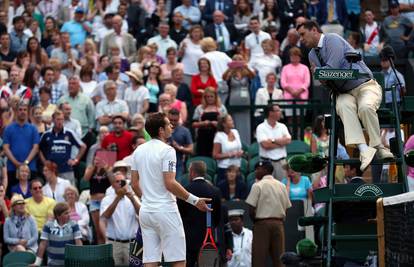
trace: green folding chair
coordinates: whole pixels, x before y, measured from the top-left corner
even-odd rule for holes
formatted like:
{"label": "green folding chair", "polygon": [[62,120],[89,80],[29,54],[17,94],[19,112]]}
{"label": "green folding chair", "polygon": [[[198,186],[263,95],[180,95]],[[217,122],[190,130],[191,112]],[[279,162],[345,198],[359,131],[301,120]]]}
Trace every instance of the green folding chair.
{"label": "green folding chair", "polygon": [[255,171],[255,167],[256,163],[260,161],[260,157],[258,156],[257,156],[253,157],[253,158],[249,160],[249,172],[253,172]]}
{"label": "green folding chair", "polygon": [[216,160],[212,158],[203,156],[195,156],[197,157],[193,157],[187,160],[186,165],[186,167],[187,171],[189,167],[191,162],[196,161],[204,161],[207,167],[207,173],[213,178],[216,173],[217,167]]}
{"label": "green folding chair", "polygon": [[290,155],[298,154],[309,153],[310,151],[310,146],[303,141],[299,140],[292,140],[291,143],[286,146],[287,154]]}
{"label": "green folding chair", "polygon": [[252,143],[248,149],[248,152],[249,158],[253,158],[259,154],[259,144],[257,142],[253,142],[255,143]]}
{"label": "green folding chair", "polygon": [[86,266],[91,267],[114,267],[113,252],[113,248],[112,244],[92,245],[79,246],[67,244],[65,247],[65,267],[82,267]]}
{"label": "green folding chair", "polygon": [[24,252],[11,252],[5,255],[2,262],[3,266],[7,266],[13,264],[25,264],[26,266],[35,262],[36,258],[35,254],[34,254],[30,252],[26,252],[22,251]]}
{"label": "green folding chair", "polygon": [[256,177],[255,176],[255,172],[251,172],[251,174],[250,172],[246,178],[246,183],[249,190],[249,192],[252,186],[255,182]]}
{"label": "green folding chair", "polygon": [[240,171],[242,175],[247,175],[248,173],[248,161],[246,159],[242,158],[241,161]]}

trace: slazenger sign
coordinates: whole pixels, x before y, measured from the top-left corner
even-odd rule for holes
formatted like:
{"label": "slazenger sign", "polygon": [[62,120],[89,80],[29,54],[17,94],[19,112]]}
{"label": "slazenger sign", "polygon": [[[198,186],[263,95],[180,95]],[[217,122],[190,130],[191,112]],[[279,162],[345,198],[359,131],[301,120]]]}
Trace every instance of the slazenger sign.
{"label": "slazenger sign", "polygon": [[378,186],[371,184],[367,184],[369,185],[362,185],[357,188],[354,193],[354,194],[358,196],[362,196],[368,193],[368,194],[376,196],[379,196],[383,194],[383,192]]}
{"label": "slazenger sign", "polygon": [[320,80],[353,80],[358,78],[358,70],[353,70],[333,69],[316,69],[314,75],[315,79]]}

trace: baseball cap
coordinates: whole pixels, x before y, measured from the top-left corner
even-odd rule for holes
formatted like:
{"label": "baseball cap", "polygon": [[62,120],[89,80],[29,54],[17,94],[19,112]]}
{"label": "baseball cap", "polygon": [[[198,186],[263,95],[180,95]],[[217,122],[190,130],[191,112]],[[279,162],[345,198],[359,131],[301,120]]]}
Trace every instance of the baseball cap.
{"label": "baseball cap", "polygon": [[228,217],[241,216],[241,218],[244,214],[244,210],[242,209],[232,209],[228,211]]}
{"label": "baseball cap", "polygon": [[79,6],[75,9],[75,13],[83,13],[81,14],[85,13],[85,11],[83,7]]}
{"label": "baseball cap", "polygon": [[390,8],[395,8],[399,7],[399,5],[398,1],[391,1],[389,5]]}
{"label": "baseball cap", "polygon": [[266,160],[261,160],[255,164],[255,169],[259,167],[266,167],[271,166],[273,167],[272,163],[270,162],[272,161]]}

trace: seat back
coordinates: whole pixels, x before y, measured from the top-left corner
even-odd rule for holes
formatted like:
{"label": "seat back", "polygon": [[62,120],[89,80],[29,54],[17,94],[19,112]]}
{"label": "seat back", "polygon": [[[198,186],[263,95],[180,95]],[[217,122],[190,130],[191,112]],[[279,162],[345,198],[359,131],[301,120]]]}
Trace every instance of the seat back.
{"label": "seat back", "polygon": [[206,164],[207,168],[207,173],[213,178],[216,173],[217,167],[216,160],[213,159],[213,158],[202,156],[195,156],[197,157],[193,157],[187,160],[186,165],[186,169],[187,171],[189,167],[191,162],[196,161],[202,161]]}
{"label": "seat back", "polygon": [[36,257],[33,253],[29,252],[21,252],[15,251],[17,252],[11,252],[5,255],[3,259],[3,266],[5,266],[9,265],[13,263],[22,263],[26,264],[26,266],[35,262],[36,258]]}
{"label": "seat back", "polygon": [[112,244],[93,245],[83,246],[78,246],[67,244],[65,247],[65,267],[79,267],[83,266],[96,267],[114,267],[113,252],[113,248]]}
{"label": "seat back", "polygon": [[254,172],[256,163],[259,162],[260,158],[259,156],[254,156],[256,157],[251,158],[249,162],[249,172]]}
{"label": "seat back", "polygon": [[253,158],[258,155],[259,151],[259,144],[256,142],[253,143],[249,146],[248,151],[249,158]]}
{"label": "seat back", "polygon": [[290,155],[298,154],[309,153],[310,151],[310,146],[306,143],[304,141],[298,140],[292,140],[291,143],[286,146],[287,154]]}

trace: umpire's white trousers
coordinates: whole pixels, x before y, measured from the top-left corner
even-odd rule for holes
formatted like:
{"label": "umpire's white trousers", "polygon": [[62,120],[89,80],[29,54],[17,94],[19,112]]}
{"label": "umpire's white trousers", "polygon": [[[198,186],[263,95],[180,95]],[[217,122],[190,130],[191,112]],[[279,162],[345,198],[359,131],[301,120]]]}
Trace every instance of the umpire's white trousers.
{"label": "umpire's white trousers", "polygon": [[360,121],[361,119],[362,124],[367,131],[369,138],[369,146],[374,147],[381,144],[379,120],[376,112],[381,103],[382,97],[382,88],[376,81],[372,79],[346,93],[341,94],[337,97],[336,110],[344,125],[345,139],[346,145],[354,145],[367,143],[366,142]]}

